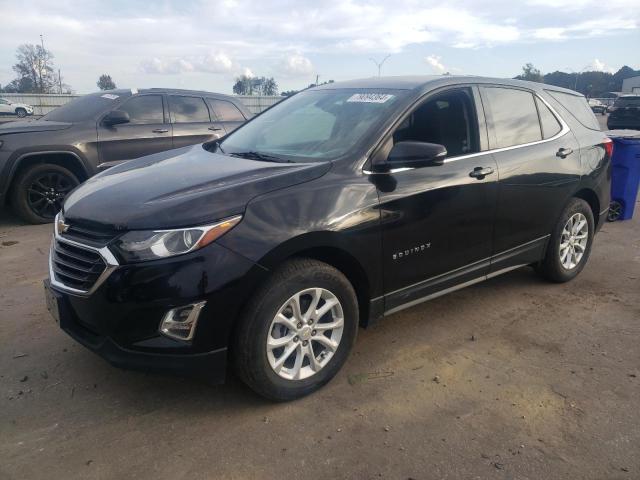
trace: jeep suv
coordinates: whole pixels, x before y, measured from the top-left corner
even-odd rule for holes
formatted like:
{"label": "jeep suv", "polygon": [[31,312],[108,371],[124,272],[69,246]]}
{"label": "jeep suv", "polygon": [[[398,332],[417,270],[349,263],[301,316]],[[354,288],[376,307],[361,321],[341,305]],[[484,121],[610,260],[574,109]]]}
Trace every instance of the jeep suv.
{"label": "jeep suv", "polygon": [[329,381],[345,363],[360,327],[423,301],[528,265],[554,283],[572,280],[587,264],[595,233],[605,220],[609,203],[611,141],[603,134],[584,97],[575,92],[539,83],[469,77],[441,76],[366,79],[316,87],[292,96],[252,119],[224,139],[148,156],[114,167],[88,180],[68,196],[56,222],[45,289],[48,307],[65,332],[115,365],[146,370],[163,370],[222,382],[229,363],[252,389],[271,399],[286,400],[306,395]]}
{"label": "jeep suv", "polygon": [[9,203],[22,219],[31,223],[44,223],[52,221],[67,194],[80,183],[100,171],[126,160],[219,138],[234,130],[252,115],[235,97],[211,93],[181,90],[151,89],[135,90],[114,90],[86,95],[57,108],[39,120],[11,122],[0,126],[0,207]]}

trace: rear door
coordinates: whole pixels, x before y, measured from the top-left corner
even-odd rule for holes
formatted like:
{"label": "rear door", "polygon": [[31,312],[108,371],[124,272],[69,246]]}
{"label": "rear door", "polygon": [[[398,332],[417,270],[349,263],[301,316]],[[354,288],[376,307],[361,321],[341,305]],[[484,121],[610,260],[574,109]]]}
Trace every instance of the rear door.
{"label": "rear door", "polygon": [[224,136],[226,132],[222,123],[215,118],[211,116],[208,108],[203,98],[198,96],[188,95],[168,95],[171,121],[173,128],[173,146],[176,148],[202,143]]}
{"label": "rear door", "polygon": [[499,86],[484,86],[480,88],[487,118],[490,145],[499,168],[498,197],[494,233],[494,248],[491,273],[540,260],[553,226],[580,179],[580,150],[574,136],[559,115],[540,97],[530,90]]}
{"label": "rear door", "polygon": [[224,126],[226,133],[230,133],[245,122],[246,119],[240,110],[231,102],[224,100],[212,98],[207,98],[206,100],[210,110],[211,114],[215,116]]}
{"label": "rear door", "polygon": [[103,169],[123,161],[167,150],[173,149],[171,127],[166,114],[163,95],[159,94],[141,94],[132,96],[115,109],[128,112],[130,119],[129,123],[111,126],[106,126],[99,121],[97,126],[98,136],[98,149],[101,162],[99,168]]}

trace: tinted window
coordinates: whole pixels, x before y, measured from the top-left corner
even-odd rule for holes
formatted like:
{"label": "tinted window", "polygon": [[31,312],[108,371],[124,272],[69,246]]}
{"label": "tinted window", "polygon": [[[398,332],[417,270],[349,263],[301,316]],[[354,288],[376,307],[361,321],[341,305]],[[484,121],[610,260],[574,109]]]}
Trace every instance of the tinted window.
{"label": "tinted window", "polygon": [[615,107],[640,107],[640,96],[630,96],[626,97],[621,97],[617,99],[616,100],[614,104]]}
{"label": "tinted window", "polygon": [[1,99],[0,100],[0,104],[9,104],[9,102],[7,100]]}
{"label": "tinted window", "polygon": [[536,98],[541,125],[542,126],[543,138],[548,139],[559,133],[561,129],[561,125],[555,116],[547,106],[540,99]]}
{"label": "tinted window", "polygon": [[533,95],[526,91],[504,88],[490,87],[485,89],[493,122],[497,144],[497,148],[501,148],[533,142],[542,139],[540,125]]}
{"label": "tinted window", "polygon": [[394,144],[400,141],[418,141],[444,145],[447,150],[448,158],[478,151],[477,126],[475,111],[472,106],[472,100],[471,93],[466,90],[455,90],[438,96],[427,101],[416,109],[398,128],[393,135]]}
{"label": "tinted window", "polygon": [[560,92],[547,90],[547,93],[556,100],[574,117],[584,126],[593,130],[601,130],[598,121],[588,104],[584,96],[576,95]]}
{"label": "tinted window", "polygon": [[226,101],[208,98],[207,101],[212,111],[219,121],[240,122],[244,122],[245,118],[241,112],[233,103]]}
{"label": "tinted window", "polygon": [[141,96],[136,96],[130,99],[117,109],[127,112],[129,115],[131,124],[149,124],[164,123],[162,97],[159,95],[145,95]]}
{"label": "tinted window", "polygon": [[169,99],[171,114],[171,122],[176,123],[209,122],[210,120],[209,113],[203,99],[198,97],[174,96],[170,96]]}

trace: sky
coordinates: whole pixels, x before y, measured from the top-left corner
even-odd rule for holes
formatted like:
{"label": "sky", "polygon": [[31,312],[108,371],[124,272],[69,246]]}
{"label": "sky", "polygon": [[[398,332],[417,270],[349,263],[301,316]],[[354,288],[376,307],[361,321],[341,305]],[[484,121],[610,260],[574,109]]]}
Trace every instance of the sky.
{"label": "sky", "polygon": [[55,0],[0,0],[0,84],[4,85],[14,78],[15,49],[23,43],[38,43],[42,34],[45,47],[54,53],[55,68],[60,68],[64,81],[80,94],[97,90],[96,81],[102,73],[110,74],[120,88],[171,87],[231,93],[234,80],[240,74],[275,77],[281,91],[304,88],[317,79],[321,81],[370,77],[379,73],[376,64],[389,55],[381,69],[383,75],[468,74],[510,78],[520,73],[523,64],[530,62],[545,73],[557,70],[576,72],[588,70],[615,71],[625,64],[640,70],[640,0],[496,0],[453,0],[436,2],[427,0],[313,0],[210,0],[144,0]]}

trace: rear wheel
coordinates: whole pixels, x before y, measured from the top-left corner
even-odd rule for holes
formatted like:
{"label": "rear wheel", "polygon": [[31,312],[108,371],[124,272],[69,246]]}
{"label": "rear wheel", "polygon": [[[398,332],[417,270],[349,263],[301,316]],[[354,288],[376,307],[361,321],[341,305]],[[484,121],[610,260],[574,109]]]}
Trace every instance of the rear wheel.
{"label": "rear wheel", "polygon": [[35,224],[52,222],[56,214],[61,210],[63,202],[67,194],[80,183],[76,176],[66,168],[52,164],[38,164],[28,168],[19,174],[13,185],[11,202],[14,210],[25,222]]}
{"label": "rear wheel", "polygon": [[546,278],[555,282],[566,282],[576,277],[584,267],[589,257],[595,230],[593,214],[587,202],[578,198],[572,198],[564,210],[550,237],[545,258],[537,267],[537,271]]}
{"label": "rear wheel", "polygon": [[19,118],[23,118],[27,116],[27,112],[26,109],[22,108],[17,108],[16,110],[16,114]]}
{"label": "rear wheel", "polygon": [[356,337],[358,320],[358,307],[355,293],[350,283],[342,273],[327,264],[312,259],[297,259],[285,263],[258,291],[244,313],[234,340],[233,358],[238,376],[254,391],[270,399],[278,401],[292,400],[314,392],[333,378],[345,362]]}

